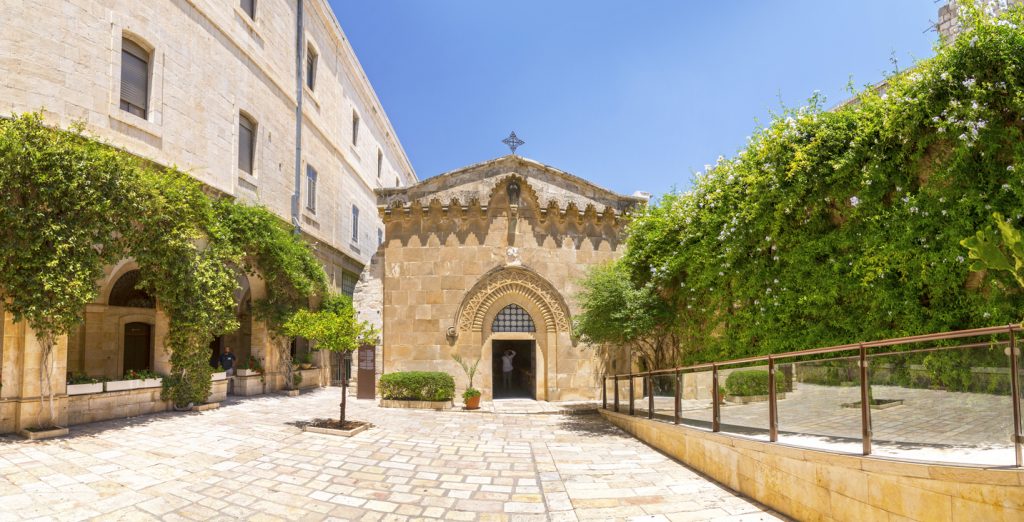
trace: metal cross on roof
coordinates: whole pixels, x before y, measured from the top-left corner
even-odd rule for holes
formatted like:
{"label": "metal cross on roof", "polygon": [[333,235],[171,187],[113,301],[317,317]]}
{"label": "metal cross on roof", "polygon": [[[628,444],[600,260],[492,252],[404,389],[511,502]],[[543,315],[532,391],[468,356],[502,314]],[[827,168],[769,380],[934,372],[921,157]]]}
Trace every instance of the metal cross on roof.
{"label": "metal cross on roof", "polygon": [[525,143],[524,141],[517,137],[514,131],[509,134],[509,136],[502,141],[502,143],[506,144],[510,149],[513,155],[514,155],[517,148]]}

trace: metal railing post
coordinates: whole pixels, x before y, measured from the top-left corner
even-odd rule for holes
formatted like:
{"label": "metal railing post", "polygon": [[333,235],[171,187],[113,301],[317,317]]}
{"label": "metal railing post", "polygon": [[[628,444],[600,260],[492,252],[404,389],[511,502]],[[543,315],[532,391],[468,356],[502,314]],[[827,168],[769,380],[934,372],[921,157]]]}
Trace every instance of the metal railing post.
{"label": "metal railing post", "polygon": [[602,409],[607,410],[607,383],[608,379],[606,374],[602,380]]}
{"label": "metal railing post", "polygon": [[1011,379],[1011,387],[1014,430],[1015,463],[1017,467],[1024,467],[1024,453],[1022,453],[1022,443],[1024,443],[1024,437],[1021,430],[1021,395],[1019,377],[1019,356],[1012,324],[1009,327],[1009,348]]}
{"label": "metal railing post", "polygon": [[712,399],[713,401],[712,432],[719,432],[721,428],[720,417],[721,417],[720,404],[721,399],[719,392],[719,378],[717,365],[713,365],[712,370]]}
{"label": "metal railing post", "polygon": [[778,415],[776,385],[774,358],[769,354],[768,361],[769,413],[769,438],[770,442],[777,442],[778,438]]}
{"label": "metal railing post", "polygon": [[674,400],[674,423],[679,425],[681,414],[681,372],[678,368],[675,373],[675,385],[674,389],[675,393]]}
{"label": "metal railing post", "polygon": [[862,343],[859,343],[859,368],[861,395],[861,410],[862,432],[863,455],[870,455],[872,450],[872,434],[870,400],[867,359],[866,349]]}
{"label": "metal railing post", "polygon": [[634,376],[631,372],[628,377],[629,379],[628,387],[629,391],[628,397],[629,401],[629,415],[632,416],[635,414],[635,401],[634,380]]}
{"label": "metal railing post", "polygon": [[619,376],[615,375],[613,378],[614,382],[613,394],[614,398],[614,410],[617,414],[620,410],[619,405]]}
{"label": "metal railing post", "polygon": [[651,371],[649,371],[647,377],[648,406],[648,418],[653,420],[654,416],[654,392],[653,375]]}

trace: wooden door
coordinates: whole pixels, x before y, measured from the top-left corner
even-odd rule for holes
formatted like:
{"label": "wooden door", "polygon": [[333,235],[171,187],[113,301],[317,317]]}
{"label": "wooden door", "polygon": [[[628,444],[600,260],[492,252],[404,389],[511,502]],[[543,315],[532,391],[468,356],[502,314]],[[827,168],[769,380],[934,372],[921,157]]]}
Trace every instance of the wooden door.
{"label": "wooden door", "polygon": [[357,360],[358,376],[357,399],[375,399],[375,346],[367,345],[359,347]]}
{"label": "wooden door", "polygon": [[151,327],[148,323],[134,322],[125,325],[124,338],[123,371],[127,372],[129,370],[143,370],[150,369],[151,353]]}

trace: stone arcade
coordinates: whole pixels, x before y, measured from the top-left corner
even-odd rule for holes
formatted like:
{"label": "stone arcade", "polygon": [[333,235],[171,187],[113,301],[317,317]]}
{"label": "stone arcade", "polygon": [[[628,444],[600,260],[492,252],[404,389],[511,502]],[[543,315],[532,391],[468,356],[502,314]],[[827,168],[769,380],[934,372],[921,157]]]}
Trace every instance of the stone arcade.
{"label": "stone arcade", "polygon": [[[383,296],[381,371],[438,370],[454,374],[460,391],[469,383],[451,355],[458,354],[472,361],[481,360],[475,383],[485,399],[519,397],[550,401],[592,399],[599,396],[599,384],[606,360],[598,348],[575,342],[571,330],[571,317],[577,310],[574,298],[579,280],[589,267],[620,257],[627,214],[644,199],[619,195],[562,171],[513,154],[440,175],[406,188],[378,189],[378,208],[386,228],[386,240],[356,290]],[[514,352],[510,383],[503,382],[502,353]]]}

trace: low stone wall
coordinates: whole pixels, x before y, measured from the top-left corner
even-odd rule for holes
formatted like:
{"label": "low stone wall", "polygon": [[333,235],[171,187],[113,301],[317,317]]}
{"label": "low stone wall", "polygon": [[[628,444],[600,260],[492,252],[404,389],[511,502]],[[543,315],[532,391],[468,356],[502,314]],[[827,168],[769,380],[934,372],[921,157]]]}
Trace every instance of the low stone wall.
{"label": "low stone wall", "polygon": [[600,410],[601,415],[633,436],[730,488],[746,495],[786,515],[799,520],[915,520],[930,521],[953,520],[1024,520],[1024,470],[992,469],[911,463],[871,457],[852,456],[755,441],[608,411]]}
{"label": "low stone wall", "polygon": [[170,409],[170,401],[160,400],[161,388],[157,387],[68,396],[68,425],[74,425],[95,422],[106,420],[131,417],[146,414],[166,411]]}
{"label": "low stone wall", "polygon": [[446,401],[429,401],[407,400],[397,400],[381,399],[380,403],[380,407],[391,408],[420,409],[443,410],[451,409],[454,403],[450,400]]}

